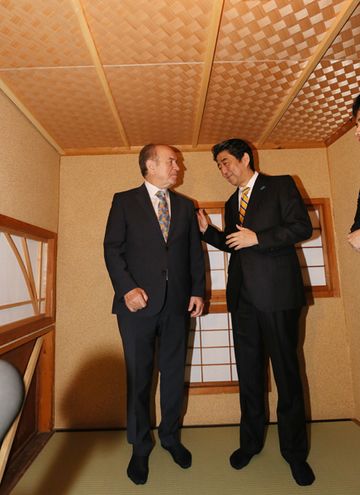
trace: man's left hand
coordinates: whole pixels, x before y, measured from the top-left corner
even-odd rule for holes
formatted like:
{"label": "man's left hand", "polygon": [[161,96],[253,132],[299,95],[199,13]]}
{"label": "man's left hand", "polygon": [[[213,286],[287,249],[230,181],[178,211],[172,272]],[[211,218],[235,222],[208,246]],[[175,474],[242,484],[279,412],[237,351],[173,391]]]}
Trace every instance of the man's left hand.
{"label": "man's left hand", "polygon": [[231,248],[237,250],[244,248],[253,246],[258,244],[257,236],[255,232],[249,229],[236,225],[238,231],[230,234],[226,237],[227,239],[226,244]]}
{"label": "man's left hand", "polygon": [[347,239],[350,244],[356,251],[360,251],[360,229],[359,229],[352,232],[347,236]]}
{"label": "man's left hand", "polygon": [[190,316],[193,317],[201,316],[203,311],[204,306],[204,302],[203,298],[196,296],[191,296],[188,308],[188,311],[191,311]]}

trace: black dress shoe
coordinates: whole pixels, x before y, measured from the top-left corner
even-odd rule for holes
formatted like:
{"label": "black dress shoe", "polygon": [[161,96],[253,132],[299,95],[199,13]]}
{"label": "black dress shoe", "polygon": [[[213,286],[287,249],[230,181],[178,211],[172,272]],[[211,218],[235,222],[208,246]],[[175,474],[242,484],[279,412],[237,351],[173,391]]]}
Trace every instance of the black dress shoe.
{"label": "black dress shoe", "polygon": [[293,477],[298,485],[303,486],[311,485],[315,481],[315,476],[309,464],[305,461],[296,462],[290,463],[291,472]]}
{"label": "black dress shoe", "polygon": [[170,453],[175,463],[177,464],[184,469],[188,468],[191,466],[192,462],[192,456],[190,451],[184,447],[185,446],[180,443],[167,447],[165,446],[162,447]]}
{"label": "black dress shoe", "polygon": [[230,457],[230,463],[233,468],[239,470],[243,468],[247,465],[248,465],[250,461],[254,454],[250,454],[245,452],[240,448],[236,450],[235,450]]}
{"label": "black dress shoe", "polygon": [[141,456],[133,454],[130,460],[127,470],[127,474],[130,479],[136,484],[145,484],[147,480],[149,471],[148,466],[148,462],[149,456]]}

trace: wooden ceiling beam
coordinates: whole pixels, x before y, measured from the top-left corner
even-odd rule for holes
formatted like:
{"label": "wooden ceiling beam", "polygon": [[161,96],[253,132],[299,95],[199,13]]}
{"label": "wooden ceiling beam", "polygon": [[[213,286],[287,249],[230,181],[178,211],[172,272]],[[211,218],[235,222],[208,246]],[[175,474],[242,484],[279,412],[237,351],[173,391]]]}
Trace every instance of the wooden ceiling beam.
{"label": "wooden ceiling beam", "polygon": [[83,7],[80,0],[71,0],[72,5],[79,22],[82,34],[88,49],[93,62],[102,87],[114,118],[119,132],[125,146],[125,147],[130,148],[130,144],[123,124],[121,119],[114,99],[102,65],[94,40],[92,36],[85,16]]}
{"label": "wooden ceiling beam", "polygon": [[273,117],[258,141],[259,147],[264,144],[286,112],[297,95],[314,70],[332,43],[343,27],[354,11],[360,3],[360,0],[347,0],[336,18],[332,27],[328,31],[322,42],[318,46],[312,57],[309,60],[303,71],[301,76],[291,90],[280,106],[274,117]]}
{"label": "wooden ceiling beam", "polygon": [[222,15],[225,0],[214,0],[209,31],[206,53],[205,54],[204,64],[200,86],[199,97],[196,111],[192,143],[193,148],[197,147],[199,139],[202,121],[206,103],[206,99],[209,86],[213,62],[215,54]]}
{"label": "wooden ceiling beam", "polygon": [[58,144],[55,140],[34,116],[32,112],[28,109],[16,95],[5,83],[0,77],[0,88],[4,93],[18,108],[34,126],[40,133],[49,143],[60,155],[65,155],[64,151]]}

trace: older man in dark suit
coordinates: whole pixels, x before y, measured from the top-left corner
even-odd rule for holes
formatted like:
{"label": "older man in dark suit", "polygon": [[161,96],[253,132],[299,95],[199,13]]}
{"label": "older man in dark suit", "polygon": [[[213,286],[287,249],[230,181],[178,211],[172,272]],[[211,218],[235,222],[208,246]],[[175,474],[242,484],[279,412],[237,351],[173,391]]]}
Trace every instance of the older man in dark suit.
{"label": "older man in dark suit", "polygon": [[173,192],[169,188],[175,185],[179,170],[176,151],[169,146],[149,144],[142,149],[139,156],[140,168],[146,182],[135,189],[115,194],[108,220],[104,242],[105,260],[115,292],[113,310],[117,315],[126,360],[128,409],[127,427],[128,441],[133,445],[133,453],[127,471],[129,478],[136,484],[146,483],[148,475],[148,459],[153,446],[150,430],[150,394],[152,382],[155,342],[158,338],[158,364],[160,373],[161,419],[159,434],[161,445],[170,452],[175,462],[183,468],[191,466],[191,453],[180,443],[179,430],[183,402],[185,358],[186,354],[189,318],[201,315],[203,308],[204,282],[204,264],[199,231],[194,208],[191,201]]}
{"label": "older man in dark suit", "polygon": [[232,252],[228,272],[227,295],[228,308],[232,317],[234,343],[240,389],[241,416],[240,431],[240,447],[230,456],[230,463],[236,470],[245,467],[254,455],[260,452],[263,446],[266,420],[265,405],[265,353],[270,356],[278,391],[278,425],[281,453],[289,464],[295,481],[301,485],[310,485],[314,480],[314,475],[306,460],[308,452],[303,395],[297,354],[298,334],[298,324],[301,308],[306,303],[300,268],[294,244],[311,237],[312,226],[305,206],[292,178],[288,176],[267,176],[255,171],[252,151],[247,143],[239,139],[231,139],[213,146],[213,156],[223,177],[237,188],[225,205],[225,231],[221,232],[209,224],[203,210],[198,213],[199,226],[205,241],[220,249]]}

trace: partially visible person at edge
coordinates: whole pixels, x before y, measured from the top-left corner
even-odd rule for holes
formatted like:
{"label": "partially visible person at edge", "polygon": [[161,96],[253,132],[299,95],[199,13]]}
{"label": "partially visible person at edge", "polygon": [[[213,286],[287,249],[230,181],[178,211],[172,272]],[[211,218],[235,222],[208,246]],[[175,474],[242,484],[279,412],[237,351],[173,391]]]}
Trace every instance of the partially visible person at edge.
{"label": "partially visible person at edge", "polygon": [[310,237],[312,233],[312,226],[306,207],[291,176],[268,176],[255,171],[252,150],[246,142],[240,139],[230,139],[213,146],[212,153],[221,174],[236,190],[225,204],[225,231],[220,231],[208,223],[206,215],[201,209],[198,213],[199,228],[203,234],[203,240],[219,249],[231,253],[228,271],[227,294],[228,309],[231,313],[235,354],[239,381],[241,414],[240,429],[240,447],[230,457],[230,465],[236,469],[243,469],[263,447],[267,420],[265,400],[266,368],[265,355],[270,356],[278,393],[277,418],[281,453],[290,466],[292,475],[298,485],[311,485],[316,477],[307,462],[308,450],[304,401],[297,351],[299,335],[299,319],[302,308],[306,302],[300,267],[294,245]]}
{"label": "partially visible person at edge", "polygon": [[[357,204],[357,208],[353,224],[350,230],[351,232],[347,238],[350,244],[356,251],[360,251],[360,192],[359,192]],[[354,101],[352,109],[353,116],[355,120],[355,127],[356,125],[355,135],[360,143],[360,93]]]}
{"label": "partially visible person at edge", "polygon": [[190,316],[195,317],[202,315],[205,284],[205,270],[199,230],[193,203],[188,199],[173,192],[170,188],[176,184],[179,170],[176,151],[171,146],[148,144],[140,151],[139,160],[140,169],[145,181],[140,187],[115,194],[107,223],[104,246],[106,264],[114,289],[113,311],[116,315],[123,344],[127,371],[127,436],[133,451],[127,470],[128,477],[136,484],[146,484],[149,468],[149,456],[153,446],[150,418],[150,399],[154,364],[155,344],[158,340],[158,365],[160,373],[160,389],[161,421],[158,432],[162,447],[170,453],[174,461],[183,468],[190,468],[192,461],[192,454],[180,441],[179,429],[184,397],[184,377],[189,321]]}

